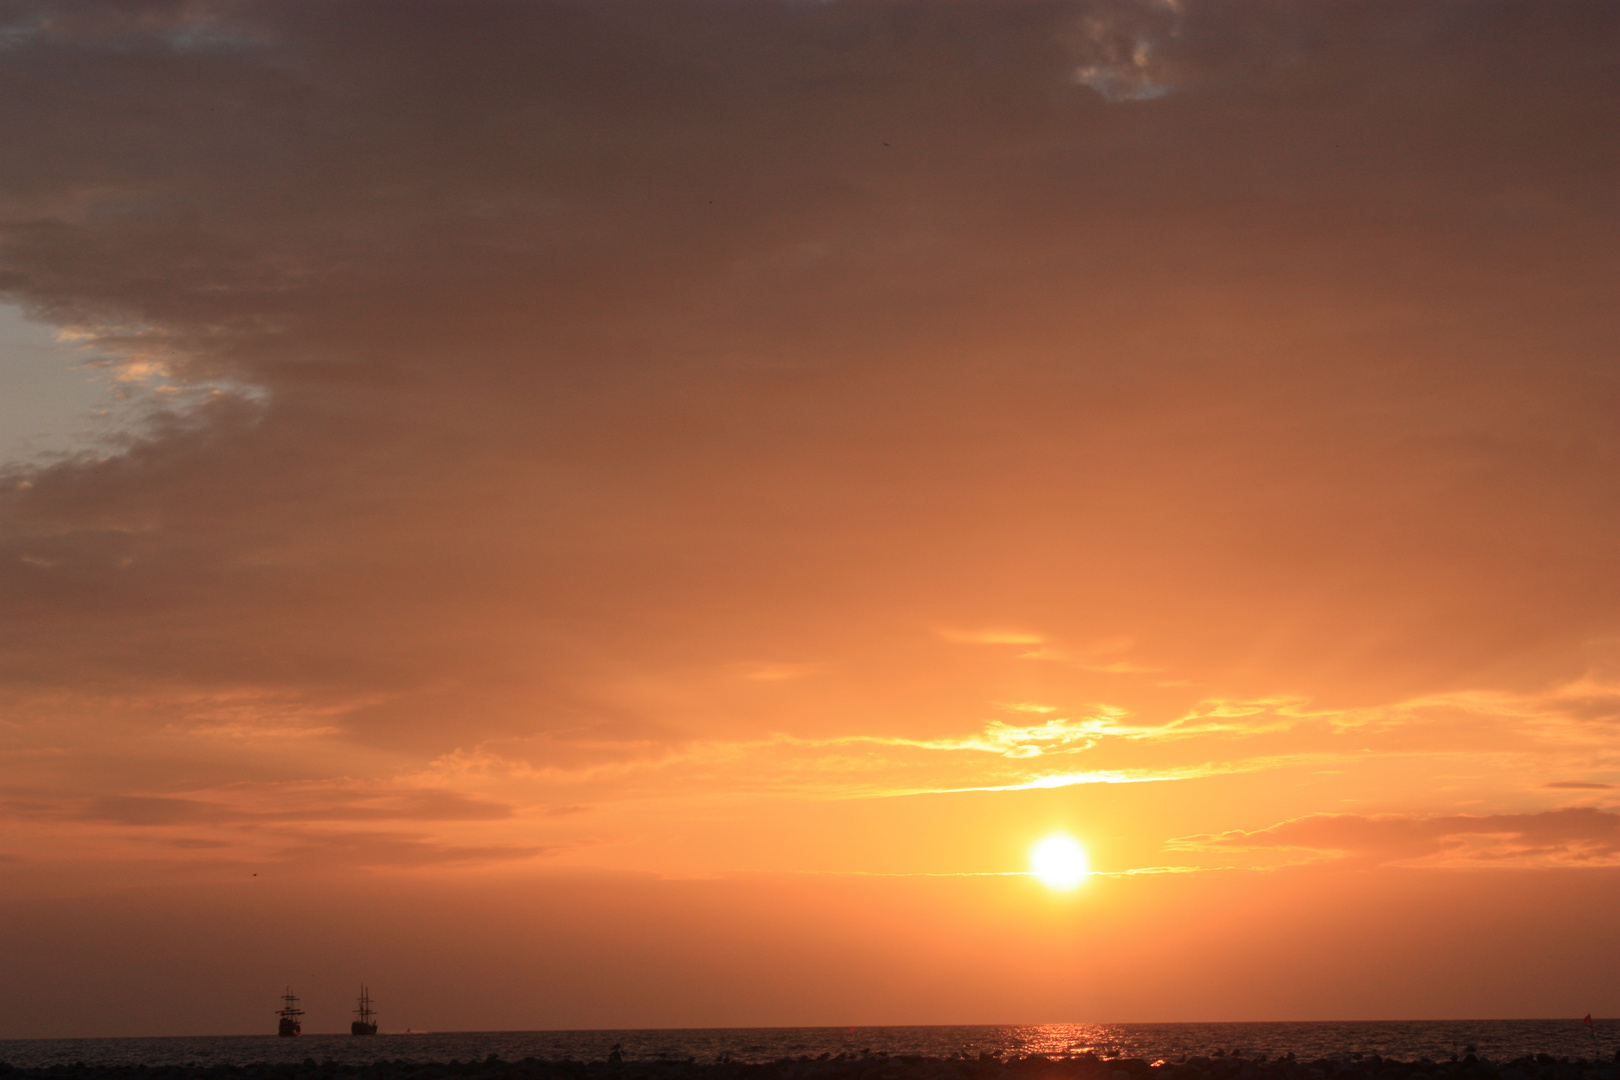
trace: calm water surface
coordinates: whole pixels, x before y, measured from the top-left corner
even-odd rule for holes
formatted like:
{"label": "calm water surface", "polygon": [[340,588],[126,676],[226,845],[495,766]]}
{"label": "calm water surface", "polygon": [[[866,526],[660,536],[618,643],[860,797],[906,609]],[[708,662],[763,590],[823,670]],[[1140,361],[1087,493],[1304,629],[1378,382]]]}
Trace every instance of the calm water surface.
{"label": "calm water surface", "polygon": [[1471,1045],[1484,1059],[1501,1060],[1537,1053],[1586,1058],[1612,1057],[1620,1045],[1620,1020],[1599,1020],[1592,1029],[1575,1020],[1352,1022],[959,1026],[551,1031],[383,1034],[370,1039],[339,1035],[255,1036],[26,1040],[0,1040],[0,1060],[22,1068],[77,1063],[114,1065],[231,1064],[319,1061],[360,1064],[378,1060],[439,1061],[484,1059],[493,1054],[510,1061],[526,1058],[600,1060],[618,1043],[626,1059],[766,1060],[807,1055],[871,1052],[949,1056],[961,1051],[1061,1055],[1086,1054],[1168,1060],[1220,1050],[1276,1056],[1292,1053],[1307,1059],[1363,1053],[1410,1060],[1425,1057],[1441,1061]]}

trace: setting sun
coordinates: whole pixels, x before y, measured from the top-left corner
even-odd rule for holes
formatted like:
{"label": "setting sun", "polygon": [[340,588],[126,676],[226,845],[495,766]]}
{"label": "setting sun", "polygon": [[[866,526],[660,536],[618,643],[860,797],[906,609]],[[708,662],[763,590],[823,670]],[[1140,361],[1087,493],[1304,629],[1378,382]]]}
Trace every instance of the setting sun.
{"label": "setting sun", "polygon": [[1063,834],[1054,834],[1038,842],[1031,850],[1031,872],[1045,884],[1053,889],[1072,889],[1082,882],[1090,872],[1089,863],[1085,850],[1072,838]]}

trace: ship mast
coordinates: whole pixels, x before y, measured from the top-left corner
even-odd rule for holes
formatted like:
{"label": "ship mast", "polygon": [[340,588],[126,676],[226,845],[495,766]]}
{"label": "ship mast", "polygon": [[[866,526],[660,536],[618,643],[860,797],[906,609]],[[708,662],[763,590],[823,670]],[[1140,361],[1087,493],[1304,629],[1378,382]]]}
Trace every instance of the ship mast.
{"label": "ship mast", "polygon": [[371,1008],[372,1003],[366,986],[363,983],[359,1000],[359,1006],[355,1011],[361,1022],[369,1024],[372,1020],[373,1012]]}

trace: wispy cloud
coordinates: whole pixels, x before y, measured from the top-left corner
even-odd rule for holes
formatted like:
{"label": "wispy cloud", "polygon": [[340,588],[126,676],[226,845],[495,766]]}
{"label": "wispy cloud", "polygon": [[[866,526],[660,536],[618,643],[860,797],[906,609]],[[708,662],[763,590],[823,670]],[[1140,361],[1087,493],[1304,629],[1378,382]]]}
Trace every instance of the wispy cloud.
{"label": "wispy cloud", "polygon": [[1379,864],[1415,866],[1620,866],[1620,814],[1593,807],[1576,807],[1533,813],[1485,815],[1391,815],[1313,814],[1258,830],[1241,830],[1177,838],[1166,844],[1169,851],[1232,852],[1268,849],[1297,852],[1316,858],[1348,858]]}
{"label": "wispy cloud", "polygon": [[1134,639],[1117,637],[1091,641],[1065,642],[1032,630],[995,627],[973,630],[951,629],[936,629],[935,633],[943,640],[955,643],[997,646],[1023,646],[1023,650],[1015,654],[1021,659],[1059,662],[1082,671],[1115,674],[1140,674],[1161,672],[1162,668],[1127,659],[1120,655],[1136,645]]}
{"label": "wispy cloud", "polygon": [[1034,631],[1008,628],[987,628],[975,630],[943,629],[936,630],[937,635],[947,641],[959,643],[991,645],[1022,645],[1029,646],[1046,644],[1048,639],[1044,635]]}
{"label": "wispy cloud", "polygon": [[1513,692],[1502,690],[1459,691],[1421,696],[1386,706],[1345,710],[1331,716],[1336,727],[1375,729],[1461,718],[1478,718],[1509,722],[1544,736],[1577,738],[1606,735],[1620,720],[1620,683],[1589,674],[1536,692]]}
{"label": "wispy cloud", "polygon": [[411,789],[392,784],[328,784],[303,782],[275,784],[239,784],[226,788],[185,794],[104,796],[71,798],[13,795],[0,802],[0,810],[15,815],[147,827],[179,825],[296,822],[413,821],[491,821],[512,818],[513,807],[487,799],[444,789]]}
{"label": "wispy cloud", "polygon": [[1154,100],[1170,93],[1174,87],[1171,69],[1164,55],[1168,44],[1180,34],[1183,11],[1181,0],[1129,0],[1113,3],[1096,3],[1076,19],[1065,40],[1077,60],[1072,78],[1111,102]]}
{"label": "wispy cloud", "polygon": [[[0,818],[26,824],[37,840],[54,837],[54,843],[34,843],[26,862],[51,863],[63,852],[91,846],[107,861],[150,859],[153,850],[166,850],[168,861],[197,862],[221,868],[248,863],[313,868],[326,865],[371,868],[464,864],[532,858],[556,846],[523,842],[513,837],[516,808],[484,796],[443,789],[410,788],[395,783],[245,783],[178,794],[63,797],[47,793],[11,793],[0,799]],[[534,808],[539,817],[552,813],[548,809]]]}
{"label": "wispy cloud", "polygon": [[775,662],[746,665],[742,676],[750,680],[767,682],[788,681],[806,678],[823,670],[824,665],[812,663]]}
{"label": "wispy cloud", "polygon": [[[1501,728],[1501,736],[1464,750],[1452,745],[1453,714],[1428,698],[1375,710],[1335,710],[1292,695],[1196,701],[1161,722],[1147,722],[1122,706],[1097,703],[1074,711],[1052,703],[1024,700],[994,706],[1006,715],[1041,718],[1037,724],[999,718],[984,720],[974,732],[925,736],[871,732],[813,735],[779,732],[761,738],[660,740],[601,739],[584,730],[536,739],[495,742],[447,755],[421,777],[432,782],[458,782],[501,776],[582,789],[595,785],[661,789],[700,774],[709,790],[839,798],[941,791],[1018,791],[1097,784],[1135,784],[1296,769],[1338,773],[1374,754],[1423,762],[1456,758],[1447,769],[1494,774],[1504,769],[1521,773],[1537,753],[1553,754],[1546,767],[1558,767],[1569,745],[1558,741],[1559,726],[1549,720],[1572,695],[1561,687],[1537,697],[1460,696]],[[1543,789],[1604,790],[1602,780],[1541,780]],[[1146,761],[1116,764],[1121,754],[1150,757]],[[1511,707],[1499,714],[1489,707],[1496,700],[1510,700]]]}

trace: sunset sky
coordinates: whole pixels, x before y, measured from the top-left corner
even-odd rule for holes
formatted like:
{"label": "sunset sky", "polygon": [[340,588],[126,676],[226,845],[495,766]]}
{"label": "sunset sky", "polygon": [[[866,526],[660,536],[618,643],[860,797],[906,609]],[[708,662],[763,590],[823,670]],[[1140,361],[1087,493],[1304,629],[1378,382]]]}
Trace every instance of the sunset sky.
{"label": "sunset sky", "polygon": [[[285,983],[306,997],[307,1030],[338,1030],[364,978],[389,1029],[1616,1015],[1620,1005],[1620,6],[1610,2],[614,0],[0,1],[0,967],[0,1036],[268,1032]],[[1031,845],[1056,832],[1081,844],[1095,873],[1068,891],[1029,876]]]}

